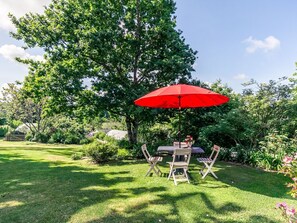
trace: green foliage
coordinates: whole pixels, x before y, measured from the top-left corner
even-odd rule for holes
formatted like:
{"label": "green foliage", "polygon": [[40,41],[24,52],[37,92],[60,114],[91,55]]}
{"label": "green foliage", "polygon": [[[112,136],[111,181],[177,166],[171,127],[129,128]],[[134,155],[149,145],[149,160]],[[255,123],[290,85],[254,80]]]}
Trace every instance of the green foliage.
{"label": "green foliage", "polygon": [[294,139],[289,139],[287,136],[279,134],[277,131],[275,131],[265,136],[263,141],[259,142],[260,147],[262,154],[261,152],[261,157],[258,162],[258,166],[263,167],[266,169],[271,169],[278,170],[280,169],[282,165],[282,161],[286,154],[290,154],[295,151],[297,151],[296,144],[296,140]]}
{"label": "green foliage", "polygon": [[71,159],[76,160],[81,160],[85,154],[83,153],[85,152],[76,152],[71,155]]}
{"label": "green foliage", "polygon": [[8,125],[3,125],[1,126],[0,127],[0,137],[3,137],[9,132],[10,128]]}
{"label": "green foliage", "polygon": [[13,119],[14,120],[9,121],[8,124],[11,128],[15,129],[16,128],[22,124],[24,123],[22,121]]}
{"label": "green foliage", "polygon": [[[142,152],[141,147],[144,144],[139,142],[137,144],[133,144],[131,154],[132,152],[132,156],[135,158],[143,158],[144,156]],[[146,146],[148,147],[147,148],[149,152],[153,154],[152,152],[152,148],[150,144]],[[157,148],[155,148],[154,151],[155,152]]]}
{"label": "green foliage", "polygon": [[157,123],[153,125],[147,128],[147,127],[140,130],[140,134],[142,138],[142,141],[147,142],[152,145],[156,145],[160,143],[161,142],[171,141],[173,142],[174,141],[173,134],[173,130],[172,125],[171,125],[168,123]]}
{"label": "green foliage", "polygon": [[4,117],[0,117],[0,126],[5,125],[6,125],[7,121],[8,120]]}
{"label": "green foliage", "polygon": [[59,129],[57,130],[51,134],[51,136],[49,140],[49,143],[63,143],[65,139],[65,135],[62,130]]}
{"label": "green foliage", "polygon": [[95,140],[95,141],[89,144],[84,146],[87,155],[91,157],[95,162],[99,163],[106,162],[110,160],[114,159],[114,157],[117,153],[118,149],[118,147],[114,145],[115,144],[101,142],[97,140]]}
{"label": "green foliage", "polygon": [[86,129],[84,124],[79,122],[79,120],[75,119],[74,119],[60,115],[53,116],[50,120],[49,128],[47,128],[45,132],[49,139],[48,143],[55,143],[74,144],[87,143],[88,141],[89,140],[85,138],[86,133],[90,130]]}
{"label": "green foliage", "polygon": [[[30,141],[36,142],[47,143],[49,139],[48,135],[47,135],[43,133],[37,132],[31,139]],[[27,139],[27,134],[26,137]]]}
{"label": "green foliage", "polygon": [[126,159],[130,159],[132,155],[130,151],[130,150],[123,148],[119,148],[117,152],[117,159],[122,160]]}
{"label": "green foliage", "polygon": [[80,140],[79,143],[79,144],[84,145],[82,144],[87,144],[91,142],[88,138],[84,138]]}
{"label": "green foliage", "polygon": [[[86,0],[83,5],[78,1],[67,0],[63,1],[53,1],[45,10],[43,15],[31,14],[18,18],[11,15],[11,19],[18,30],[11,35],[15,38],[24,41],[27,47],[41,47],[45,52],[46,61],[38,64],[28,60],[22,61],[30,66],[30,73],[26,79],[25,84],[27,90],[37,95],[41,94],[49,96],[49,106],[52,110],[88,113],[96,115],[100,112],[106,111],[124,117],[129,134],[129,139],[132,144],[137,141],[137,131],[139,123],[151,122],[155,115],[151,110],[134,106],[133,101],[148,92],[159,87],[178,82],[187,82],[191,77],[192,66],[196,58],[196,51],[191,49],[176,27],[176,22],[174,15],[176,9],[174,1],[155,0],[129,1],[101,1]],[[91,89],[87,90],[83,82],[85,78],[91,79]]]}
{"label": "green foliage", "polygon": [[25,88],[18,82],[14,83],[10,83],[7,88],[4,88],[2,92],[3,96],[0,101],[8,119],[8,124],[14,128],[21,124],[26,123],[26,126],[29,128],[33,135],[41,132],[41,130],[45,128],[46,122],[44,122],[44,108],[46,100],[46,97],[42,98],[38,98],[38,100],[32,96],[31,97],[27,97]]}

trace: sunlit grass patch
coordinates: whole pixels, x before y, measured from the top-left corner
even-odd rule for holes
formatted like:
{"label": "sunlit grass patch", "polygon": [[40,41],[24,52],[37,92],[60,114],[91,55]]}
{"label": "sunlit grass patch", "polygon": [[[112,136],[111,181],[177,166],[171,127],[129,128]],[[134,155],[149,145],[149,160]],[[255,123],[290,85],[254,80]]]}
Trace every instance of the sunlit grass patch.
{"label": "sunlit grass patch", "polygon": [[12,200],[13,201],[0,202],[0,209],[11,207],[14,207],[19,206],[24,204],[23,202]]}
{"label": "sunlit grass patch", "polygon": [[176,187],[171,180],[166,180],[169,168],[166,162],[171,157],[166,158],[161,165],[162,177],[153,176],[145,177],[146,172],[150,166],[143,160],[135,160],[115,161],[98,165],[85,160],[71,160],[71,153],[80,149],[79,145],[75,147],[54,146],[39,144],[27,145],[23,142],[10,144],[5,141],[5,147],[0,146],[0,205],[0,222],[139,222],[225,222],[281,222],[281,216],[274,207],[277,202],[284,201],[290,205],[297,207],[297,201],[293,199],[285,192],[289,191],[285,186],[288,178],[276,173],[268,173],[257,169],[234,165],[222,162],[216,162],[214,170],[220,180],[208,176],[202,181],[199,171],[200,167],[193,158],[189,172],[191,184],[181,183]]}

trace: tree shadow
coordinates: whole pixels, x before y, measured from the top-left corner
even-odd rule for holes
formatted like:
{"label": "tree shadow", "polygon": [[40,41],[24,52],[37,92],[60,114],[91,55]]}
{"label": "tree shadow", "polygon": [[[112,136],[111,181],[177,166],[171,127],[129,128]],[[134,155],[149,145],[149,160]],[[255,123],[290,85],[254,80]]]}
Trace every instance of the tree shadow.
{"label": "tree shadow", "polygon": [[52,162],[39,161],[31,160],[21,155],[14,154],[10,155],[1,154],[0,159],[0,176],[1,180],[0,191],[0,222],[65,222],[69,220],[72,215],[85,207],[104,202],[111,199],[127,199],[128,197],[144,193],[153,193],[166,190],[164,187],[140,188],[133,189],[132,193],[123,193],[120,188],[110,188],[130,181],[132,185],[135,178],[131,176],[130,171],[125,170],[117,172],[111,171],[98,170],[93,168],[86,168],[58,161]]}
{"label": "tree shadow", "polygon": [[[245,166],[238,165],[234,165],[229,163],[221,162],[217,162],[214,166],[215,173],[218,177],[218,180],[230,186],[235,187],[241,190],[247,191],[263,195],[277,198],[294,199],[289,195],[287,194],[288,190],[286,183],[290,181],[290,178],[277,173],[270,172],[266,172],[263,170]],[[217,180],[210,174],[203,180],[209,182],[214,182]]]}
{"label": "tree shadow", "polygon": [[[186,207],[181,207],[180,202],[191,208],[191,222],[223,222],[230,223],[242,221],[224,220],[227,215],[244,211],[244,208],[234,203],[227,202],[219,206],[214,205],[212,199],[202,192],[187,192],[187,188],[194,185],[181,185],[181,189],[166,181],[163,186],[150,185],[146,186],[138,186],[136,177],[132,177],[129,169],[121,168],[125,165],[144,164],[145,160],[113,162],[107,163],[100,168],[96,166],[78,166],[74,162],[34,160],[18,154],[6,155],[1,154],[0,159],[0,222],[63,222],[72,221],[74,216],[84,209],[97,205],[102,205],[106,212],[97,214],[97,218],[88,222],[186,222]],[[261,219],[265,222],[273,222],[263,216],[252,216],[250,222],[260,222],[256,219]],[[202,186],[210,186],[209,182],[205,182],[201,177],[196,181]],[[190,173],[196,174],[197,166],[191,166]],[[121,170],[108,169],[108,166],[119,166]],[[206,211],[197,212],[202,205],[206,207]],[[220,186],[215,179],[212,186]],[[226,168],[224,163],[220,168]],[[112,202],[114,206],[106,205]],[[169,170],[168,164],[165,168]],[[121,202],[120,207],[116,206]],[[146,199],[141,199],[144,195]],[[189,200],[191,203],[185,202]]]}
{"label": "tree shadow", "polygon": [[[216,208],[204,193],[183,193],[178,195],[174,195],[167,193],[160,195],[154,200],[147,203],[143,203],[134,205],[133,208],[128,208],[120,211],[116,210],[112,210],[107,215],[88,222],[90,223],[103,222],[144,222],[164,222],[168,223],[179,222],[187,222],[185,216],[181,216],[187,213],[181,214],[179,208],[178,203],[184,200],[193,198],[193,196],[202,198],[203,205],[206,205],[209,210],[209,214],[203,213],[196,213],[194,219],[191,219],[191,222],[240,222],[238,221],[223,221],[214,216],[222,217],[223,216],[235,212],[237,213],[244,210],[243,208],[235,204],[231,203],[224,204],[224,205]],[[147,211],[143,209],[149,205],[153,206],[162,204],[163,205],[170,204],[171,207],[169,212],[163,213],[159,210],[151,211]],[[196,209],[199,210],[202,204],[198,202],[194,203]]]}

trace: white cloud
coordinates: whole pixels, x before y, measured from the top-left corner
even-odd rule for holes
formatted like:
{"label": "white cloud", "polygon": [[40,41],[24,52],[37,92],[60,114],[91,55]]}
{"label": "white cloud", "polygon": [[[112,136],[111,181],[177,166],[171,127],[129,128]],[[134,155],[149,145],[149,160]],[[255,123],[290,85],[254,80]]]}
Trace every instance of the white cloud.
{"label": "white cloud", "polygon": [[244,80],[248,79],[248,76],[246,74],[242,73],[238,74],[233,77],[235,80]]}
{"label": "white cloud", "polygon": [[31,59],[39,61],[43,61],[43,57],[40,55],[31,55],[24,50],[23,48],[15,46],[16,45],[10,45],[6,44],[0,47],[0,55],[1,55],[5,58],[11,61],[15,61],[15,58],[18,57],[22,59]]}
{"label": "white cloud", "polygon": [[246,51],[249,53],[253,53],[258,50],[262,50],[265,52],[267,52],[275,49],[279,47],[280,45],[280,41],[276,38],[273,36],[269,36],[263,40],[259,40],[255,39],[251,36],[250,37],[243,41],[243,42],[248,44]]}
{"label": "white cloud", "polygon": [[17,17],[23,16],[25,14],[29,12],[42,13],[44,9],[44,6],[49,4],[52,0],[24,0],[20,1],[14,0],[0,0],[0,28],[11,31],[15,29],[8,16],[8,13],[11,13]]}

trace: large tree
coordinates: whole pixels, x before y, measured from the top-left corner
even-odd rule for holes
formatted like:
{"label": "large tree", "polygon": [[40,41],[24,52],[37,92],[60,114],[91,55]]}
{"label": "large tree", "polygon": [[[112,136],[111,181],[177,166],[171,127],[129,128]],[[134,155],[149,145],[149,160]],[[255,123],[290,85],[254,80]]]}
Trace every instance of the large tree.
{"label": "large tree", "polygon": [[176,8],[173,0],[55,0],[45,9],[44,14],[28,14],[18,19],[11,15],[12,20],[18,30],[12,34],[16,39],[25,41],[26,47],[42,47],[45,52],[45,62],[32,65],[30,61],[24,61],[31,66],[30,76],[27,80],[30,85],[36,84],[41,89],[38,81],[42,82],[42,88],[47,96],[52,99],[51,103],[57,108],[74,107],[82,107],[91,108],[95,111],[106,110],[112,113],[125,117],[130,142],[136,142],[138,125],[143,121],[150,120],[150,115],[146,109],[134,107],[133,101],[147,92],[159,87],[178,82],[183,82],[191,79],[192,66],[196,59],[194,51],[185,43],[185,39],[181,35],[181,31],[176,29],[176,21],[174,15]]}

